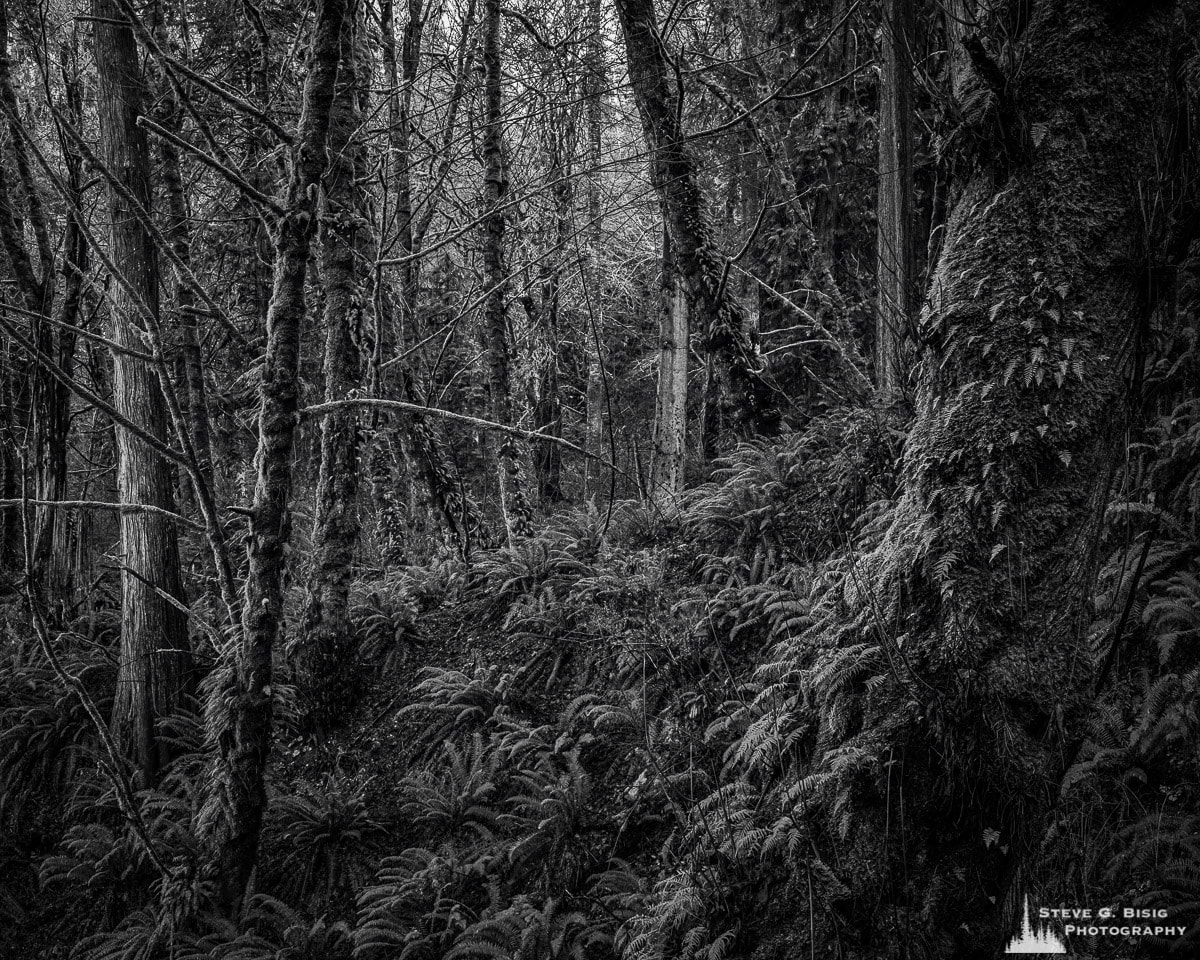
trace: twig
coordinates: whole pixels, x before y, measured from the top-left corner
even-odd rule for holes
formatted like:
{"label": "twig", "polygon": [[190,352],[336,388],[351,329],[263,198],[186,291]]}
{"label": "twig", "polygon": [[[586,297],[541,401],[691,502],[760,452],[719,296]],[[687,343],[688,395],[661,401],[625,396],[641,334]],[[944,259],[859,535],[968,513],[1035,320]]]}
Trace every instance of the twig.
{"label": "twig", "polygon": [[139,116],[137,120],[138,124],[163,139],[188,152],[203,164],[218,173],[250,199],[268,209],[277,216],[282,217],[286,211],[272,198],[258,190],[240,175],[204,151],[144,116]]}
{"label": "twig", "polygon": [[[178,255],[171,244],[163,235],[154,219],[125,185],[91,149],[76,128],[58,113],[52,105],[51,110],[61,128],[75,143],[84,159],[97,169],[114,190],[129,204],[135,217],[147,232],[159,250],[173,266],[179,276],[212,311],[212,315],[223,323],[244,346],[247,342],[246,337],[221,310],[191,269]],[[157,126],[139,116],[138,121],[140,125]]]}
{"label": "twig", "polygon": [[564,439],[536,431],[532,431],[434,407],[429,407],[414,403],[376,398],[350,398],[340,400],[328,401],[306,407],[298,412],[301,418],[324,414],[337,409],[352,407],[366,407],[405,412],[460,422],[483,429],[492,430],[528,440],[555,443],[589,458],[594,459],[615,470],[619,469],[599,455],[593,454]]}
{"label": "twig", "polygon": [[177,71],[195,83],[217,96],[238,111],[259,121],[281,141],[289,146],[293,141],[292,135],[265,113],[221,85],[204,77],[164,51],[158,41],[146,27],[129,0],[115,0],[130,20],[130,26],[144,45],[168,71]]}
{"label": "twig", "polygon": [[19,307],[11,303],[0,304],[0,310],[17,313],[37,322],[47,322],[78,335],[103,345],[114,352],[147,362],[151,362],[153,358],[149,353],[121,345],[112,340],[94,332],[47,315]]}
{"label": "twig", "polygon": [[186,468],[190,465],[184,455],[122,415],[111,405],[87,388],[77,382],[5,320],[0,317],[0,327],[33,361],[44,369],[69,390],[107,415],[113,422],[129,431],[166,458]]}

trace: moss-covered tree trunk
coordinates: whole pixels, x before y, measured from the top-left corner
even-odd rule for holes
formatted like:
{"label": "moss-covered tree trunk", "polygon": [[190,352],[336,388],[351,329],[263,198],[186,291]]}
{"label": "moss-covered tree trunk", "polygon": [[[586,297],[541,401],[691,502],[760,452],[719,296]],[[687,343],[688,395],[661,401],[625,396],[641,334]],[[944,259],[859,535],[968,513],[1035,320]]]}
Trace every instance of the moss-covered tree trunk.
{"label": "moss-covered tree trunk", "polygon": [[[488,387],[492,419],[507,427],[513,423],[510,389],[510,365],[511,353],[506,302],[509,292],[504,256],[505,210],[509,183],[502,143],[501,0],[488,0],[484,5],[483,65],[485,70],[485,127],[482,150],[484,169],[483,263],[487,296],[484,313],[484,343],[488,373]],[[520,454],[514,437],[505,434],[498,441],[497,459],[501,509],[510,542],[531,532],[531,511],[525,488]]]}
{"label": "moss-covered tree trunk", "polygon": [[677,86],[659,30],[653,0],[619,0],[615,3],[624,36],[630,82],[650,156],[652,181],[663,205],[672,237],[678,274],[687,291],[697,326],[704,331],[706,350],[713,356],[725,398],[742,436],[773,435],[780,427],[779,393],[767,374],[744,309],[728,287],[725,264],[716,248],[696,162],[681,126]]}
{"label": "moss-covered tree trunk", "polygon": [[[365,188],[368,175],[366,148],[359,128],[368,111],[369,60],[359,35],[360,26],[351,18],[344,31],[337,89],[331,113],[329,135],[329,166],[325,180],[325,200],[320,231],[320,269],[324,293],[323,322],[325,330],[324,372],[326,401],[346,400],[361,383],[362,357],[360,346],[365,329],[371,276],[375,255],[371,206]],[[326,412],[321,421],[320,459],[310,567],[299,657],[307,719],[322,731],[346,716],[358,692],[359,665],[349,613],[349,597],[355,552],[359,538],[359,422],[357,409],[345,407]]]}
{"label": "moss-covered tree trunk", "polygon": [[[899,498],[884,538],[844,582],[845,615],[860,615],[850,640],[870,643],[883,681],[862,691],[861,711],[827,710],[816,743],[817,762],[851,798],[848,847],[837,844],[866,956],[894,955],[887,944],[919,938],[928,956],[991,957],[999,954],[1008,921],[998,915],[1020,881],[1019,862],[1032,852],[1060,775],[1064,745],[1076,737],[1093,673],[1086,634],[1106,490],[1120,456],[1127,402],[1127,377],[1143,275],[1142,192],[1155,176],[1153,122],[1166,89],[1168,6],[1058,0],[1037,5],[1016,49],[1020,71],[989,92],[989,44],[976,48],[973,84],[996,109],[981,128],[1007,131],[1004,142],[990,142],[948,221],[946,239],[919,326],[924,349]],[[854,650],[844,642],[817,657],[827,667]],[[992,122],[1004,110],[1018,122]]]}
{"label": "moss-covered tree trunk", "polygon": [[266,320],[267,342],[263,368],[255,469],[257,477],[249,519],[248,558],[242,631],[231,675],[210,706],[210,720],[216,728],[217,752],[200,828],[217,886],[217,899],[228,912],[236,909],[244,894],[256,861],[267,800],[265,777],[273,730],[272,661],[283,615],[283,577],[291,527],[290,510],[293,474],[293,445],[298,418],[300,336],[306,311],[305,281],[318,210],[316,201],[327,162],[327,138],[339,64],[342,32],[348,14],[346,0],[321,0],[317,7],[308,57],[304,92],[284,201],[286,211],[277,224],[273,290]]}

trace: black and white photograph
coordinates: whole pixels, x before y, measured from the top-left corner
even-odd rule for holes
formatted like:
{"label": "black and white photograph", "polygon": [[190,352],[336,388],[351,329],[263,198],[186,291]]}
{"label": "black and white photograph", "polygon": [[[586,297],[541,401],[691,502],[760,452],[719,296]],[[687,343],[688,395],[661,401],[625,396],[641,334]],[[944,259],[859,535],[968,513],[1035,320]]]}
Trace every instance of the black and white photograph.
{"label": "black and white photograph", "polygon": [[1106,960],[1200,957],[1200,129],[1200,0],[0,0],[0,960],[997,960],[1014,955]]}

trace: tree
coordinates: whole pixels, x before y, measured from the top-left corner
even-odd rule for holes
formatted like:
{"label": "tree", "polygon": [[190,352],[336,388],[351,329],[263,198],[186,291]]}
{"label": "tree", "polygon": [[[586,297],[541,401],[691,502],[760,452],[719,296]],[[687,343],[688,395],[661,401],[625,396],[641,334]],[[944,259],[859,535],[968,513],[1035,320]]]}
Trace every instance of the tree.
{"label": "tree", "polygon": [[[120,171],[124,190],[109,182],[107,193],[111,259],[117,274],[109,291],[110,322],[115,349],[112,356],[114,406],[122,415],[162,441],[168,436],[166,402],[163,392],[161,354],[158,367],[125,351],[142,351],[158,337],[159,286],[158,253],[153,239],[133,206],[149,211],[151,204],[150,158],[146,134],[137,121],[145,112],[146,90],[133,35],[116,0],[93,0],[95,58],[97,67],[101,158],[110,171]],[[152,781],[170,751],[157,735],[156,725],[180,707],[192,686],[191,664],[177,534],[172,521],[156,512],[128,511],[121,514],[122,619],[120,669],[113,709],[114,735],[136,759],[145,781]],[[172,472],[162,455],[129,430],[117,427],[119,501],[175,512]]]}
{"label": "tree", "polygon": [[[604,224],[600,191],[602,142],[603,102],[607,73],[605,59],[602,6],[600,0],[588,0],[587,11],[588,36],[583,91],[586,107],[585,167],[587,208],[586,245],[583,278],[583,294],[587,320],[584,336],[586,361],[585,416],[585,448],[596,458],[600,456],[604,443],[604,424],[608,399],[603,354],[605,335],[605,293],[602,286],[600,263]],[[590,459],[585,465],[584,497],[594,496],[600,478],[597,459]]]}
{"label": "tree", "polygon": [[914,256],[912,214],[913,176],[913,112],[912,91],[914,23],[913,0],[884,0],[881,38],[882,62],[880,85],[877,232],[877,299],[875,325],[875,366],[878,389],[887,397],[900,393],[904,374],[902,348],[911,328],[914,286]]}
{"label": "tree", "polygon": [[[320,234],[320,267],[324,294],[323,323],[325,331],[324,369],[326,402],[348,398],[360,381],[364,362],[359,346],[369,326],[370,282],[375,249],[371,206],[364,187],[368,177],[366,149],[358,130],[369,109],[367,92],[371,66],[355,18],[349,20],[344,31],[338,80],[329,123],[329,164],[326,176]],[[344,716],[356,695],[359,672],[349,609],[349,594],[359,536],[359,415],[353,407],[339,407],[322,416],[312,555],[298,660],[305,683],[310,722],[324,730]]]}
{"label": "tree", "polygon": [[[25,141],[31,134],[22,121],[9,52],[9,20],[7,4],[0,1],[0,107],[4,114],[8,142],[5,161],[11,160],[19,190],[10,187],[11,173],[0,163],[0,243],[7,258],[12,281],[31,320],[33,338],[42,354],[70,375],[75,364],[76,334],[88,253],[79,218],[70,212],[57,244],[51,236],[52,225]],[[33,494],[40,504],[35,510],[32,548],[34,573],[49,597],[69,607],[74,588],[69,514],[50,505],[65,498],[68,482],[68,435],[71,417],[70,390],[36,364],[31,379]],[[81,196],[81,158],[72,144],[64,144],[65,187],[68,203],[77,206]],[[69,122],[78,122],[81,110],[78,78],[64,71],[64,106]],[[25,221],[34,237],[37,267],[25,241]],[[65,43],[61,52],[65,66],[78,52]]]}
{"label": "tree", "polygon": [[[186,278],[177,271],[173,294],[174,326],[178,329],[183,375],[180,379],[186,401],[187,422],[197,458],[196,468],[205,484],[211,489],[214,478],[210,418],[195,291]],[[172,141],[160,138],[158,144],[162,186],[167,208],[167,223],[164,233],[178,262],[191,269],[191,225],[179,149]],[[160,78],[158,97],[158,116],[162,126],[178,136],[182,129],[184,109],[178,101],[172,84],[165,78]],[[156,39],[162,44],[163,25],[158,21]],[[186,478],[180,487],[187,488]]]}
{"label": "tree", "polygon": [[681,127],[673,80],[669,79],[667,55],[660,36],[652,0],[617,0],[616,5],[624,36],[630,80],[651,158],[653,184],[665,208],[671,233],[676,267],[687,291],[697,325],[704,331],[704,348],[716,358],[728,402],[743,436],[770,435],[778,430],[781,415],[778,392],[770,380],[754,343],[744,309],[727,288],[725,268],[714,247],[711,229],[694,162]]}
{"label": "tree", "polygon": [[[482,151],[484,168],[483,265],[487,292],[484,311],[484,342],[488,375],[488,391],[493,422],[506,426],[513,424],[509,369],[510,357],[507,310],[508,282],[504,260],[505,204],[509,184],[503,148],[501,29],[501,0],[486,0],[484,5],[483,46],[485,117]],[[516,441],[511,434],[505,434],[498,440],[497,461],[501,508],[509,541],[530,533],[530,511],[523,484],[521,458]]]}
{"label": "tree", "polygon": [[[420,354],[408,359],[420,341],[421,244],[438,208],[437,197],[452,165],[451,149],[467,72],[467,42],[475,23],[475,0],[469,0],[464,14],[452,89],[442,139],[439,175],[424,202],[424,212],[418,217],[419,205],[414,205],[412,177],[416,159],[412,146],[412,100],[418,77],[427,11],[422,0],[409,0],[398,61],[393,4],[386,0],[381,11],[383,25],[382,50],[388,93],[387,185],[395,185],[394,215],[383,224],[385,244],[393,225],[401,253],[399,298],[385,281],[377,285],[378,313],[370,382],[387,397],[398,395],[406,402],[423,406],[426,401],[420,382]],[[406,490],[409,531],[416,533],[420,528],[417,514],[425,512],[419,481],[423,481],[434,512],[461,557],[468,558],[480,521],[445,446],[426,418],[414,412],[405,418],[397,438],[389,435],[373,411],[370,482],[381,523],[385,561],[392,563],[403,556],[401,508],[393,488],[394,465],[400,467]],[[390,355],[396,349],[404,350],[400,356]],[[385,203],[391,196],[385,185]]]}
{"label": "tree", "polygon": [[[568,265],[575,263],[574,218],[578,113],[575,102],[577,88],[567,77],[561,58],[555,56],[539,66],[539,106],[548,116],[542,135],[548,162],[547,172],[552,200],[552,224],[538,277],[541,294],[540,305],[528,290],[521,298],[535,342],[530,387],[534,429],[541,434],[560,439],[563,435],[563,408],[561,394],[563,358],[563,307],[569,302],[564,295],[563,284]],[[557,443],[540,443],[533,451],[540,503],[546,507],[562,502],[566,497],[562,480],[562,449]],[[592,367],[586,367],[585,403],[589,402]],[[584,488],[589,487],[590,465],[586,465]],[[555,83],[561,73],[564,83]]]}
{"label": "tree", "polygon": [[669,231],[664,226],[662,252],[661,306],[659,313],[659,344],[654,432],[654,455],[651,474],[651,493],[656,500],[669,501],[682,492],[684,484],[684,463],[686,448],[688,381],[688,358],[690,346],[690,332],[687,295],[676,273]]}
{"label": "tree", "polygon": [[255,865],[267,801],[265,773],[272,741],[273,717],[273,658],[282,620],[285,553],[291,534],[290,506],[293,478],[293,446],[298,418],[300,333],[306,311],[305,288],[308,261],[318,217],[317,196],[327,165],[327,144],[348,6],[343,0],[322,0],[317,10],[308,53],[301,111],[292,147],[283,210],[276,225],[274,281],[267,317],[267,345],[264,359],[255,464],[257,479],[249,513],[248,564],[243,623],[235,660],[223,688],[217,690],[217,750],[211,783],[201,821],[220,903],[231,912],[241,901]]}
{"label": "tree", "polygon": [[[1110,8],[1085,0],[1061,0],[1035,7],[1026,29],[1006,39],[1022,46],[1019,123],[997,123],[997,112],[1009,109],[999,67],[980,39],[975,48],[972,84],[991,107],[977,118],[983,148],[953,213],[917,334],[925,344],[918,377],[915,419],[906,442],[899,499],[879,547],[857,564],[851,580],[859,616],[855,637],[880,644],[894,660],[886,681],[868,694],[858,733],[843,736],[822,725],[817,771],[852,755],[880,772],[850,791],[858,800],[849,857],[879,858],[880,867],[855,882],[849,896],[872,897],[896,883],[920,909],[940,956],[984,957],[999,949],[999,911],[1021,858],[1031,855],[1061,775],[1061,749],[1079,735],[1093,678],[1085,626],[1109,481],[1120,453],[1128,406],[1130,356],[1116,345],[1128,343],[1140,312],[1143,270],[1138,198],[1155,177],[1153,123],[1167,88],[1168,6]],[[996,830],[1002,842],[990,847],[977,841],[982,830]],[[888,824],[901,824],[899,838],[882,847]],[[904,818],[889,820],[903,795]]]}

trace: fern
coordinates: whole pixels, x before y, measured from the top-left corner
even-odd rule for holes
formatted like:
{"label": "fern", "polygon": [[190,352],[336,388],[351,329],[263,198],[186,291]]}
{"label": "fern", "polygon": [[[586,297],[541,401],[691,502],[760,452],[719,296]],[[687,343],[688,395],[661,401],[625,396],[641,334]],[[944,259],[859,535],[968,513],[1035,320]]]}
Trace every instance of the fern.
{"label": "fern", "polygon": [[461,901],[472,878],[469,873],[456,868],[456,851],[451,844],[439,854],[425,848],[410,848],[397,857],[384,859],[374,883],[361,892],[358,901],[358,921],[353,935],[355,960],[440,960],[472,918],[469,910]]}
{"label": "fern", "polygon": [[414,702],[401,709],[397,716],[406,716],[420,712],[432,713],[436,720],[422,729],[416,745],[418,749],[427,752],[451,738],[454,733],[480,728],[496,718],[502,709],[514,703],[512,676],[494,667],[486,669],[480,668],[471,676],[457,670],[426,668],[424,678],[413,690]]}
{"label": "fern", "polygon": [[450,741],[443,744],[442,763],[404,778],[399,788],[406,799],[400,813],[437,836],[467,834],[477,843],[485,845],[491,841],[500,815],[497,800],[501,757],[477,732],[462,747]]}
{"label": "fern", "polygon": [[[0,686],[0,754],[0,822],[18,822],[28,805],[38,796],[53,807],[64,798],[77,772],[98,746],[96,732],[77,695],[63,687],[54,671],[41,661],[40,653],[25,661],[17,658],[5,665]],[[80,678],[103,713],[110,709],[112,691],[115,685],[115,668],[106,660],[92,661],[72,656],[68,657],[69,668]]]}
{"label": "fern", "polygon": [[376,668],[385,676],[395,673],[405,662],[418,641],[416,605],[404,596],[390,596],[377,590],[371,590],[352,604],[350,615],[355,631],[359,638],[359,650],[362,661]]}
{"label": "fern", "polygon": [[1200,577],[1189,571],[1176,571],[1160,587],[1162,593],[1151,598],[1145,607],[1143,617],[1152,626],[1158,646],[1160,662],[1164,664],[1170,661],[1179,644],[1187,644],[1187,652],[1194,658],[1200,651]]}
{"label": "fern", "polygon": [[365,782],[352,787],[341,778],[328,774],[319,785],[301,786],[296,794],[281,798],[272,806],[265,837],[282,854],[272,871],[281,877],[281,888],[294,900],[329,909],[340,892],[360,885],[368,873],[367,866],[385,832],[384,824],[370,814],[364,801]]}

